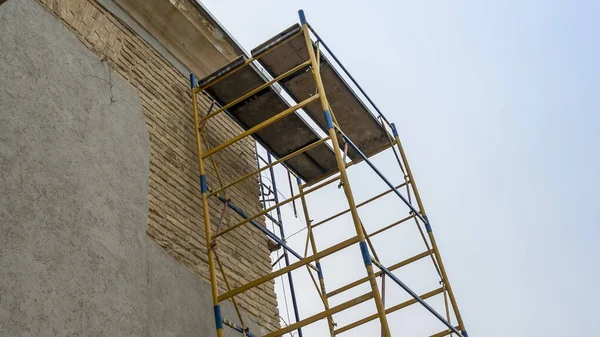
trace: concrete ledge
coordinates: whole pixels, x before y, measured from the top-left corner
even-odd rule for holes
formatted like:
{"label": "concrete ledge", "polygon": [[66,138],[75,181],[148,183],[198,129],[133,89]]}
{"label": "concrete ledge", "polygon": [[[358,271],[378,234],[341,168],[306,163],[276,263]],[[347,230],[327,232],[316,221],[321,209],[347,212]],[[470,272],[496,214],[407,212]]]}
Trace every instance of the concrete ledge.
{"label": "concrete ledge", "polygon": [[202,11],[202,7],[190,0],[99,0],[106,8],[118,16],[118,12],[111,8],[110,3],[114,2],[124,10],[126,14],[132,18],[142,27],[182,64],[199,77],[205,76],[239,56],[244,52],[235,42],[218,24],[208,13]]}

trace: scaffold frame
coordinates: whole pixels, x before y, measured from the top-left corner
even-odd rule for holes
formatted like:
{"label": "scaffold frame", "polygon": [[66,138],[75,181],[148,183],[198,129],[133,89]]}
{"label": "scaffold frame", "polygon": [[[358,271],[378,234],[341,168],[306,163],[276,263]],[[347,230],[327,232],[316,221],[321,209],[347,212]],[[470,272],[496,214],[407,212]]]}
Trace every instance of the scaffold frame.
{"label": "scaffold frame", "polygon": [[[468,336],[425,209],[395,125],[388,120],[306,20],[304,12],[299,10],[300,29],[282,33],[275,42],[260,46],[252,57],[241,57],[199,82],[194,74],[190,75],[203,215],[208,263],[217,336],[222,337],[224,326],[228,326],[246,336],[254,337],[244,322],[235,298],[241,293],[280,276],[287,275],[291,294],[295,321],[261,337],[273,337],[296,331],[302,337],[302,327],[326,318],[331,337],[343,333],[373,320],[379,320],[382,337],[391,337],[387,315],[414,304],[420,304],[448,329],[430,336],[433,337],[451,335]],[[219,179],[219,187],[208,186],[205,160],[209,160],[219,176],[213,155],[246,137],[253,136],[314,103],[319,104],[325,126],[326,136],[283,155],[269,152],[269,145],[256,139],[268,151],[266,160],[257,153],[257,169],[225,184]],[[210,148],[206,141],[204,124],[210,119],[222,113],[230,114],[229,109],[293,76],[300,71],[310,72],[316,88],[314,94],[259,122],[223,143]],[[323,58],[322,47],[377,113],[375,117],[388,139],[385,145],[365,153],[342,129],[330,104],[321,74]],[[246,225],[254,226],[283,249],[284,267],[233,289],[214,247],[215,239]],[[261,58],[282,44],[303,35],[308,59],[286,71],[267,79],[259,86],[228,102],[218,102],[210,93],[211,87],[247,67],[253,67]],[[387,267],[382,264],[370,239],[398,225],[413,220],[419,230],[426,247],[425,251]],[[365,276],[336,289],[327,291],[320,261],[330,255],[353,245],[359,245],[365,270]],[[266,171],[271,175],[271,188],[275,191],[272,205],[263,201],[263,210],[255,214],[247,214],[224,194],[226,189]],[[395,194],[409,211],[408,216],[367,234],[357,209],[389,194]],[[313,224],[310,219],[306,196],[339,181],[348,205],[347,209]],[[440,287],[420,295],[414,292],[392,272],[397,269],[429,257],[440,278]],[[305,267],[324,306],[322,312],[303,318],[299,313],[291,271]],[[328,145],[335,158],[336,171],[326,170],[316,179],[303,180],[299,170],[288,163],[295,157]],[[306,224],[307,234],[304,255],[287,246],[280,206],[300,202]],[[369,167],[389,189],[357,204],[346,169],[361,163]],[[324,249],[317,250],[313,229],[345,214],[350,214],[355,230],[355,236]],[[210,197],[217,197],[228,208],[233,210],[244,219],[213,234],[208,203]],[[395,185],[369,160],[373,156],[388,150],[393,152],[405,181]],[[337,327],[333,318],[335,314],[367,301],[374,301],[377,312],[345,326]],[[277,165],[282,165],[296,176],[298,193],[284,200],[279,199],[273,168]],[[380,288],[377,282],[378,277],[389,279],[412,297],[408,301],[386,308],[384,301],[385,281]],[[364,283],[370,284],[370,291],[355,298],[332,307],[328,299]],[[238,314],[239,324],[221,316],[220,303],[228,300],[232,302]],[[424,300],[443,293],[446,307],[446,318],[435,310]],[[200,116],[198,98],[202,93],[221,106]],[[278,235],[256,221],[263,216],[278,226],[281,231]],[[218,293],[217,274],[219,269],[228,291]],[[458,324],[451,324],[450,309]],[[270,214],[273,210],[277,213],[276,218]],[[348,90],[358,97],[349,85]],[[408,197],[400,192],[405,188]],[[299,261],[291,262],[290,255]],[[261,196],[264,184],[261,179]],[[416,202],[411,202],[411,194]]]}

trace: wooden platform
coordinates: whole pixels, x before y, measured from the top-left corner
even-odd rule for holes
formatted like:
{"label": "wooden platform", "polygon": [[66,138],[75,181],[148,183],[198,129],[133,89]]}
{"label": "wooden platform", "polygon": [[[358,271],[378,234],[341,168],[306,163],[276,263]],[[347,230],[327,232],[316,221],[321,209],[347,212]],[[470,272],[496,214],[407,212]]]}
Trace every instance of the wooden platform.
{"label": "wooden platform", "polygon": [[[321,75],[331,109],[340,127],[365,155],[370,156],[389,145],[389,140],[385,130],[325,57],[321,54],[320,61]],[[246,62],[245,57],[241,57],[203,79],[199,83],[201,87],[209,86],[206,90],[222,107],[267,82],[267,80],[254,64]],[[252,51],[252,55],[258,58],[259,64],[274,78],[301,64],[309,59],[308,51],[299,25],[294,25],[256,48]],[[321,139],[318,134],[296,113],[294,113],[254,134],[254,138],[278,159]],[[280,94],[272,86],[227,109],[227,113],[244,129],[249,129],[290,107]],[[307,183],[338,171],[334,154],[329,145],[323,144],[285,162],[284,164]],[[316,86],[310,66],[279,82],[285,91],[297,102],[303,101],[316,93]],[[318,99],[302,109],[327,133],[323,112]],[[348,155],[352,160],[359,159],[359,155],[349,148]],[[340,143],[343,148],[343,142],[340,137]]]}

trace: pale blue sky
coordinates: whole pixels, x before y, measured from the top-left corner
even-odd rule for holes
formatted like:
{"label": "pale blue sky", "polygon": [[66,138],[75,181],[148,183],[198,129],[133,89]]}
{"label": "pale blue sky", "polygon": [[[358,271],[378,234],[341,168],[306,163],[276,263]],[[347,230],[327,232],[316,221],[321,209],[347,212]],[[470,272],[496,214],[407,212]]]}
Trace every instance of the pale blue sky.
{"label": "pale blue sky", "polygon": [[[298,20],[296,11],[303,7],[309,20],[389,118],[396,122],[423,197],[470,336],[530,336],[597,335],[600,330],[600,293],[599,202],[600,89],[600,3],[591,1],[504,1],[500,2],[468,1],[236,1],[204,0],[204,4],[248,51]],[[399,332],[418,321],[416,309],[394,320],[391,327]],[[337,279],[351,281],[354,276],[343,276],[339,265],[325,266],[325,275],[335,288]],[[412,242],[389,236],[376,243],[392,251]],[[384,189],[382,185],[356,184],[356,191],[368,197]],[[438,332],[442,328],[405,330],[404,336]],[[377,160],[384,170],[393,170],[393,161]],[[327,334],[322,325],[309,330],[320,336]],[[377,335],[372,329],[347,336]],[[298,235],[299,241],[290,242],[303,247],[304,235]],[[301,291],[312,291],[311,285],[300,284]],[[300,226],[290,221],[289,234]],[[411,275],[398,273],[410,283]],[[282,180],[280,187],[285,192],[286,180]],[[325,236],[336,237],[332,229]],[[398,204],[391,198],[386,205]],[[414,279],[415,289],[421,279]]]}

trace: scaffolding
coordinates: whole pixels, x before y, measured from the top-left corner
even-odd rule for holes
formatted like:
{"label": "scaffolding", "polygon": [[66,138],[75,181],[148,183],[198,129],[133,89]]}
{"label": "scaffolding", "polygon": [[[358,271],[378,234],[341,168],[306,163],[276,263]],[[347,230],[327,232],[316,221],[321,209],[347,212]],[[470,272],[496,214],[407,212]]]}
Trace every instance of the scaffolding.
{"label": "scaffolding", "polygon": [[[251,57],[244,55],[200,81],[190,74],[192,93],[205,234],[217,336],[222,337],[224,325],[250,337],[255,336],[243,322],[235,297],[243,292],[287,274],[295,321],[262,337],[276,337],[295,331],[302,337],[302,327],[326,318],[331,337],[345,332],[371,321],[378,320],[382,337],[391,337],[387,316],[414,304],[420,304],[447,328],[431,336],[468,336],[420,195],[395,125],[387,119],[306,20],[302,9],[299,13],[300,24],[296,24],[251,51]],[[273,266],[283,258],[285,266],[238,287],[232,288],[215,249],[214,240],[240,227],[252,225],[268,237],[283,253]],[[250,136],[267,151],[267,159],[257,153],[258,169],[226,184],[219,180],[219,188],[210,187],[206,178],[206,159],[219,174],[213,158],[218,152]],[[414,222],[419,230],[426,249],[421,253],[386,267],[378,256],[371,238],[406,222]],[[366,276],[331,291],[327,291],[320,261],[337,252],[357,244],[360,249]],[[358,209],[386,195],[396,195],[407,211],[407,216],[368,234],[359,215]],[[336,182],[343,190],[348,208],[319,222],[311,223],[306,196]],[[392,272],[397,269],[429,257],[439,277],[440,287],[419,296]],[[271,177],[269,186],[260,181],[262,211],[252,215],[247,214],[224,195],[228,188],[268,171]],[[355,199],[346,169],[358,164],[367,165],[389,189],[358,204]],[[320,313],[301,318],[291,272],[304,267],[311,277],[324,309]],[[295,213],[297,200],[301,206],[307,234],[304,254],[300,254],[287,244],[280,207],[292,203]],[[317,249],[314,228],[350,213],[355,232],[351,238],[321,250]],[[235,120],[244,131],[219,145],[209,148],[204,135],[206,121],[223,112]],[[243,220],[213,233],[208,203],[210,197],[217,197],[228,208],[236,212]],[[384,152],[393,153],[404,180],[395,186],[373,163],[370,158]],[[334,315],[368,301],[374,301],[377,312],[340,328],[335,322]],[[280,201],[273,168],[278,165],[285,167],[296,178],[298,194],[294,194],[290,179],[291,197]],[[411,300],[385,307],[385,283],[386,277],[410,295]],[[369,283],[370,291],[351,300],[332,306],[329,299],[364,283]],[[220,303],[228,300],[232,302],[238,314],[239,324],[221,316]],[[425,300],[440,294],[444,295],[445,317],[432,308]],[[200,116],[197,95],[205,95],[219,108],[211,110]],[[279,235],[256,221],[264,216],[279,228]],[[300,116],[301,110],[326,134],[322,136]],[[227,291],[218,294],[217,271],[222,275]],[[361,99],[345,79],[349,80],[361,94]],[[450,310],[457,323],[452,325]],[[268,203],[265,196],[271,196]]]}

